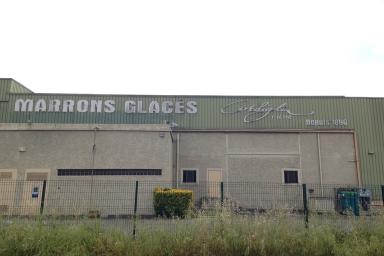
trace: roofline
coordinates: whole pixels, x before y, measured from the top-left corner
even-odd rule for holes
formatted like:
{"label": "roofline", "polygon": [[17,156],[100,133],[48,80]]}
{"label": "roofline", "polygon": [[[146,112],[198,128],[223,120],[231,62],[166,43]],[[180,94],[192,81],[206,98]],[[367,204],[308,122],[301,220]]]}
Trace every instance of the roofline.
{"label": "roofline", "polygon": [[[27,93],[30,94],[35,94],[32,90],[25,86],[23,84],[16,80],[12,78],[0,78],[0,80],[10,80],[15,82],[22,87],[27,90],[31,92],[32,93]],[[13,94],[15,93],[10,93]]]}
{"label": "roofline", "polygon": [[90,96],[94,97],[101,96],[101,97],[108,96],[132,97],[175,97],[192,98],[196,97],[203,98],[211,98],[209,97],[218,98],[317,98],[321,99],[321,98],[344,99],[384,99],[384,97],[358,97],[352,96],[354,97],[340,96],[324,95],[318,96],[312,95],[314,96],[300,96],[278,95],[279,96],[273,95],[247,95],[249,96],[243,95],[181,95],[177,94],[173,95],[167,94],[168,95],[156,94],[90,94],[78,93],[80,94],[74,93],[9,93],[15,95],[29,95],[33,94],[35,96]]}
{"label": "roofline", "polygon": [[137,97],[184,97],[182,98],[191,97],[198,97],[207,98],[211,97],[218,98],[278,98],[325,98],[348,99],[384,99],[384,97],[368,97],[364,96],[362,97],[354,96],[332,95],[195,95],[197,94],[189,95],[184,95],[176,94],[172,95],[168,94],[105,94],[83,93],[36,93],[31,90],[16,80],[12,78],[0,78],[4,80],[10,80],[14,81],[32,93],[11,93],[9,94],[28,95],[32,94],[35,96],[56,96],[54,95],[61,96],[117,96],[130,97],[128,96]]}
{"label": "roofline", "polygon": [[[49,96],[56,96],[54,95],[61,96],[133,96],[138,97],[136,96],[151,97],[219,97],[226,97],[251,98],[255,97],[266,98],[276,97],[277,98],[309,98],[313,97],[318,98],[372,98],[370,97],[353,97],[325,95],[315,96],[317,95],[307,96],[300,96],[296,95],[292,96],[286,95],[200,95],[192,94],[194,95],[168,94],[103,94],[83,93],[33,93],[34,95]],[[30,94],[28,93],[11,93],[14,94],[21,94],[19,95]],[[375,98],[380,98],[379,96]]]}
{"label": "roofline", "polygon": [[243,129],[236,128],[232,129],[224,129],[220,128],[214,129],[193,129],[185,128],[187,129],[179,128],[172,128],[172,131],[178,133],[213,133],[217,132],[222,133],[239,133],[237,132],[246,133],[314,133],[312,132],[319,133],[355,133],[355,129],[350,129],[334,128],[336,129],[326,128],[322,129],[310,128],[306,129],[302,128],[283,128],[279,129],[275,128],[274,129],[268,128],[257,128],[251,129],[247,128]]}

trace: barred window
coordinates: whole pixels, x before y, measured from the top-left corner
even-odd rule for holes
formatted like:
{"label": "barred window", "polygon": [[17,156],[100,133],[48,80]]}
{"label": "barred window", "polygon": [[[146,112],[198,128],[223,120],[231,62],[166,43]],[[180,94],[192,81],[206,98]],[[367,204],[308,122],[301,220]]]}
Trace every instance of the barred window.
{"label": "barred window", "polygon": [[189,170],[185,169],[184,171],[183,169],[183,183],[196,183],[197,181],[197,170],[191,169],[193,170]]}
{"label": "barred window", "polygon": [[153,175],[162,175],[162,170],[160,169],[58,169],[58,176],[116,176],[137,175],[146,175],[144,176]]}
{"label": "barred window", "polygon": [[299,175],[299,171],[297,170],[283,170],[284,176],[283,175],[283,180],[285,184],[296,184],[300,183]]}

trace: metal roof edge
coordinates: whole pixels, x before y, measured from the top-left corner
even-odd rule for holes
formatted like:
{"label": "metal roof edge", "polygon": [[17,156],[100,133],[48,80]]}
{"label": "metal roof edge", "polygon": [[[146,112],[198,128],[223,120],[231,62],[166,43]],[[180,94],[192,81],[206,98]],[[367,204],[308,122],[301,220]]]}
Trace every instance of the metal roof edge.
{"label": "metal roof edge", "polygon": [[35,123],[31,122],[29,123],[0,123],[0,131],[95,131],[130,131],[153,132],[170,132],[171,130],[169,125],[165,124],[77,124],[55,123]]}
{"label": "metal roof edge", "polygon": [[259,96],[251,95],[247,96],[227,95],[221,95],[223,96],[217,95],[171,95],[139,94],[79,94],[73,93],[75,94],[63,93],[9,93],[12,95],[23,95],[44,96],[69,96],[76,97],[80,96],[89,97],[109,97],[107,96],[116,97],[162,97],[167,98],[165,97],[176,98],[178,97],[183,98],[276,98],[307,99],[364,99],[373,99],[384,100],[384,97],[357,97],[335,96],[277,96],[273,95],[267,96]]}
{"label": "metal roof edge", "polygon": [[315,129],[311,128],[307,129],[286,129],[282,128],[270,129],[257,129],[259,128],[251,129],[198,129],[190,129],[176,128],[178,129],[173,128],[172,131],[175,132],[207,132],[211,133],[215,132],[232,133],[240,132],[245,133],[314,133],[312,132],[321,133],[354,133],[356,129]]}
{"label": "metal roof edge", "polygon": [[[19,86],[29,91],[31,92],[29,93],[25,93],[28,94],[34,94],[34,92],[32,90],[25,86],[21,83],[18,81],[12,78],[0,78],[0,80],[10,80],[14,82]],[[13,94],[15,93],[9,92],[9,94]]]}

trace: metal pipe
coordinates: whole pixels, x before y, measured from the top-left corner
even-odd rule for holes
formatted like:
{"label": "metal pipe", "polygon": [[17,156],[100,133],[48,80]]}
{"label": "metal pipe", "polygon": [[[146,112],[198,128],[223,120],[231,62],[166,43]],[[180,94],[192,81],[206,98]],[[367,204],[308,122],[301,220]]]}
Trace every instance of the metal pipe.
{"label": "metal pipe", "polygon": [[301,135],[299,132],[298,137],[298,145],[299,161],[299,165],[300,171],[302,167],[302,163],[301,150]]}
{"label": "metal pipe", "polygon": [[170,141],[170,148],[169,165],[169,169],[171,173],[172,177],[172,187],[175,187],[175,183],[176,185],[174,178],[175,168],[175,161],[176,163],[175,156],[176,152],[175,151],[175,147],[176,145],[174,135],[172,129],[172,127],[170,127],[170,131],[169,132],[171,140]]}
{"label": "metal pipe", "polygon": [[178,188],[179,180],[179,158],[180,148],[179,150],[180,146],[179,144],[180,138],[180,134],[178,133],[177,132],[176,148],[176,188]]}
{"label": "metal pipe", "polygon": [[318,154],[319,171],[320,182],[321,192],[321,196],[323,196],[324,195],[323,180],[322,166],[321,159],[321,150],[320,139],[320,135],[321,134],[317,133],[317,138]]}
{"label": "metal pipe", "polygon": [[382,201],[384,207],[384,185],[381,185],[381,189]]}
{"label": "metal pipe", "polygon": [[136,228],[137,212],[138,195],[138,181],[136,181],[135,184],[135,190],[134,207],[134,215],[133,232],[133,238],[136,239]]}
{"label": "metal pipe", "polygon": [[359,148],[356,133],[354,130],[353,135],[353,139],[355,154],[356,170],[356,174],[358,182],[358,185],[361,189],[362,184],[361,180],[360,163],[359,152]]}
{"label": "metal pipe", "polygon": [[44,210],[45,200],[46,189],[46,185],[47,181],[45,179],[43,182],[42,194],[40,208],[40,215],[42,215]]}
{"label": "metal pipe", "polygon": [[224,184],[222,180],[220,183],[220,195],[221,207],[225,206],[224,205]]}
{"label": "metal pipe", "polygon": [[89,200],[90,210],[93,210],[93,206],[92,202],[93,196],[94,176],[94,166],[95,162],[96,144],[96,133],[99,128],[97,127],[95,127],[93,131],[93,141],[91,157],[91,182],[90,195]]}
{"label": "metal pipe", "polygon": [[[227,185],[228,183],[229,185],[229,162],[228,158],[229,144],[229,140],[227,132],[225,135],[226,150],[225,159],[226,178]],[[229,193],[228,186],[229,188],[228,184],[226,187],[225,185],[226,189],[226,196],[229,197]]]}
{"label": "metal pipe", "polygon": [[305,227],[308,228],[309,213],[308,206],[307,188],[306,184],[302,184],[303,203],[304,212],[305,222]]}

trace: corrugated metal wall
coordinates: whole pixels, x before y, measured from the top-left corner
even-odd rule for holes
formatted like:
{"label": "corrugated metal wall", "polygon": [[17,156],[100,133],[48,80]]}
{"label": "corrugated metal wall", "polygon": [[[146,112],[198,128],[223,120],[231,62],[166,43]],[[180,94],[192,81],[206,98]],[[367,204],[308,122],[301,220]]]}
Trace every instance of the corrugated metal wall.
{"label": "corrugated metal wall", "polygon": [[[0,111],[7,113],[7,118],[2,122],[25,122],[29,120],[38,123],[142,123],[161,123],[165,120],[172,121],[178,124],[180,128],[197,129],[216,129],[271,128],[353,128],[361,122],[361,118],[369,118],[375,99],[314,97],[230,97],[208,96],[137,96],[93,95],[17,94],[11,94],[6,108]],[[81,113],[75,111],[71,113],[53,112],[14,112],[16,99],[31,99],[35,101],[43,98],[48,104],[49,100],[57,99],[61,101],[70,99],[75,101],[82,100],[114,100],[116,108],[115,113],[93,113],[89,112]],[[152,101],[162,102],[167,101],[196,101],[198,106],[198,112],[194,114],[185,113],[179,114],[173,113],[169,114],[159,113],[124,113],[124,103],[129,100],[143,102],[144,109],[148,109],[148,105]],[[251,106],[257,107],[266,101],[275,108],[286,102],[288,110],[293,114],[303,114],[298,116],[292,115],[286,112],[279,112],[273,111],[260,120],[246,123],[243,118],[252,112],[246,111],[230,114],[222,114],[222,108],[229,104],[240,100],[245,101],[238,104],[236,108]],[[307,119],[325,120],[348,119],[348,125],[340,126],[332,124],[325,126],[310,127],[305,123]],[[248,118],[259,118],[264,114],[257,114]]]}
{"label": "corrugated metal wall", "polygon": [[11,78],[11,83],[10,92],[13,93],[33,93],[32,91],[25,87],[23,85],[16,81],[12,79]]}
{"label": "corrugated metal wall", "polygon": [[9,93],[11,84],[11,79],[0,79],[0,102],[3,101],[8,101],[9,97]]}
{"label": "corrugated metal wall", "polygon": [[[364,183],[377,184],[384,184],[384,153],[383,149],[384,141],[383,129],[384,119],[384,98],[355,98],[333,97],[231,97],[209,96],[153,96],[79,95],[11,93],[8,103],[0,103],[0,123],[24,123],[29,120],[33,123],[109,123],[124,124],[128,123],[135,124],[141,123],[148,124],[155,124],[162,123],[166,120],[177,124],[179,129],[277,129],[281,128],[288,129],[356,129],[360,152],[362,176]],[[64,100],[114,100],[116,109],[115,113],[80,113],[76,111],[72,113],[54,112],[14,112],[15,101],[20,98],[37,100],[42,99],[48,101],[53,99]],[[145,109],[150,102],[155,100],[159,102],[168,100],[173,102],[180,100],[186,102],[191,100],[197,102],[198,112],[194,114],[185,113],[181,114],[170,113],[172,114],[124,113],[124,104],[126,100],[142,101]],[[250,113],[246,111],[230,114],[222,114],[222,108],[232,103],[241,100],[242,102],[237,104],[237,108],[253,106],[258,107],[268,101],[272,107],[276,108],[286,102],[287,111],[280,112],[272,111],[260,120],[246,123],[243,118]],[[307,120],[331,120],[329,125],[312,126],[307,124]],[[347,120],[347,125],[335,125],[332,120]],[[1,97],[5,100],[7,93],[0,92]],[[263,115],[252,112],[255,119]],[[1,84],[0,90],[5,90],[6,85]],[[290,114],[304,114],[296,116]],[[314,114],[310,114],[313,110]]]}

